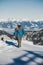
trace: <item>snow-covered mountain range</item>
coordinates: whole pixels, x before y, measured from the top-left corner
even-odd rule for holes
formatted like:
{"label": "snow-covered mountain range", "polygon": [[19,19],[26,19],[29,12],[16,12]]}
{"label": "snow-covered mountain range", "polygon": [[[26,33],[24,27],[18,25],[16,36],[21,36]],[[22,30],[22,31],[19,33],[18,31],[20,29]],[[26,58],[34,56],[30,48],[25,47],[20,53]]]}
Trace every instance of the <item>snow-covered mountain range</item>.
{"label": "snow-covered mountain range", "polygon": [[43,21],[36,21],[38,22],[34,21],[29,22],[31,21],[20,21],[22,22],[18,21],[12,21],[14,22],[10,21],[6,21],[8,22],[0,22],[0,28],[9,28],[13,29],[18,25],[16,24],[21,23],[21,25],[22,25],[24,29],[29,30],[33,30],[34,29],[35,30],[43,28]]}

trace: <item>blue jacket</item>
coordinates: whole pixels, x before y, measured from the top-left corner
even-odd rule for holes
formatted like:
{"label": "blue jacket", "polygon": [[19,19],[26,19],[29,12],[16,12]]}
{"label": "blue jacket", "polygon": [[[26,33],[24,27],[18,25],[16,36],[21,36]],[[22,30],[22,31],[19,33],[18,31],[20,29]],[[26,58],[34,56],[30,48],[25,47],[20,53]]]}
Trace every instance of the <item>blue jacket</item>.
{"label": "blue jacket", "polygon": [[27,33],[23,30],[25,29],[20,30],[16,30],[15,28],[15,37],[19,38],[23,38],[21,37]]}

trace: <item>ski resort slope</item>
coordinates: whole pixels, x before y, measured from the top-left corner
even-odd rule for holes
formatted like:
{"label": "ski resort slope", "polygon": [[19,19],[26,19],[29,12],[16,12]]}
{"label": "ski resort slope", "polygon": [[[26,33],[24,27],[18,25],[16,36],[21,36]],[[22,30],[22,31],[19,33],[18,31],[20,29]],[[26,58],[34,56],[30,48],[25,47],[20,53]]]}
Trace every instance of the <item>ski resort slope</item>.
{"label": "ski resort slope", "polygon": [[33,45],[33,43],[29,41],[25,40],[22,40],[21,44],[23,45],[19,48],[18,49],[17,43],[18,45],[17,41],[8,39],[9,40],[1,41],[0,39],[0,65],[43,65],[43,46]]}

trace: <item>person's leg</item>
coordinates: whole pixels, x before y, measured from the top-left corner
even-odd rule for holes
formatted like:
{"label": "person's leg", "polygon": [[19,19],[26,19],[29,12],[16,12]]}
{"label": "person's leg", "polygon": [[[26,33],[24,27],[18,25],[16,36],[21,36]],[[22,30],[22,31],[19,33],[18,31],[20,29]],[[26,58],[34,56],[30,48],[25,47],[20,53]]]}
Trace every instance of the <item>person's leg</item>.
{"label": "person's leg", "polygon": [[18,38],[18,47],[21,47],[21,40],[22,39]]}
{"label": "person's leg", "polygon": [[4,41],[4,38],[2,36],[1,40]]}

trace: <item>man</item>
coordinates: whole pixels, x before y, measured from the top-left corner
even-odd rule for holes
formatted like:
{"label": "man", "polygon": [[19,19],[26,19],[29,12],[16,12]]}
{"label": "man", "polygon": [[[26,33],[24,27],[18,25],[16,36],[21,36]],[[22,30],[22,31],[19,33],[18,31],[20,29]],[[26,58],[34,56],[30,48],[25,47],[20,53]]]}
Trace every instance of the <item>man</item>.
{"label": "man", "polygon": [[21,47],[21,42],[23,35],[25,35],[26,34],[24,30],[21,25],[22,24],[18,24],[16,29],[15,30],[15,38],[17,39],[18,43],[18,47]]}

